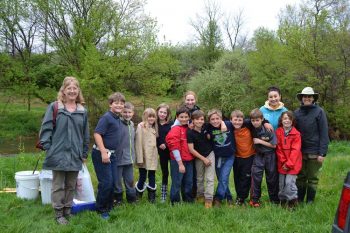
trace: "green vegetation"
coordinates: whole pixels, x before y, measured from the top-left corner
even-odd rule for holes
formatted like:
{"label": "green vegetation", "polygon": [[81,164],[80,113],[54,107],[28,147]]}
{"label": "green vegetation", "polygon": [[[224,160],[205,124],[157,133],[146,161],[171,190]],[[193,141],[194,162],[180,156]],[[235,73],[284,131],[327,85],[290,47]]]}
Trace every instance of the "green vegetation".
{"label": "green vegetation", "polygon": [[[208,210],[199,204],[183,204],[172,207],[169,203],[161,204],[158,200],[154,206],[146,202],[146,197],[137,205],[126,205],[118,207],[111,212],[111,219],[107,221],[102,220],[95,212],[83,212],[72,218],[71,223],[67,226],[58,226],[53,219],[54,214],[51,205],[42,206],[40,199],[33,201],[27,201],[16,198],[15,194],[0,194],[0,216],[1,220],[0,227],[6,232],[123,232],[280,232],[285,233],[294,232],[299,233],[330,232],[334,216],[340,196],[343,180],[350,167],[350,151],[349,142],[332,142],[320,177],[320,183],[316,201],[313,205],[301,205],[294,211],[289,211],[267,203],[267,193],[265,183],[263,187],[263,206],[258,209],[247,207],[235,207],[231,209],[225,206]],[[1,183],[7,187],[14,187],[14,172],[22,170],[32,170],[39,155],[27,154],[22,154],[15,157],[5,157],[0,159]],[[90,160],[88,164],[96,191],[96,180]],[[157,170],[157,184],[161,181],[161,171]],[[233,183],[231,176],[231,189],[234,193]],[[158,189],[158,199],[160,193]]]}

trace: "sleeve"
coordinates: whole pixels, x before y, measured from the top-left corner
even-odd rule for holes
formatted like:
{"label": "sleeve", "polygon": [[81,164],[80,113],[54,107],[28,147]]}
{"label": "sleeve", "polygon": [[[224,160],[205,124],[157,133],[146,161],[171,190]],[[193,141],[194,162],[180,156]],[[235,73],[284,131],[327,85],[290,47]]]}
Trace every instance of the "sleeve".
{"label": "sleeve", "polygon": [[283,147],[283,138],[279,131],[279,129],[277,129],[276,132],[277,145],[276,148],[276,154],[279,161],[283,164],[285,163],[287,159],[286,159],[282,149]]}
{"label": "sleeve", "polygon": [[299,157],[300,155],[301,157],[301,138],[300,133],[291,143],[291,145],[290,150],[291,150],[289,158],[287,158],[286,166],[290,169],[293,169]]}
{"label": "sleeve", "polygon": [[47,108],[45,115],[43,119],[39,135],[39,139],[41,144],[42,144],[45,151],[49,150],[51,146],[52,142],[53,124],[53,119],[54,103],[51,103]]}
{"label": "sleeve", "polygon": [[143,142],[142,133],[142,126],[139,124],[137,127],[136,131],[135,140],[135,147],[136,163],[143,163],[143,150],[142,146]]}
{"label": "sleeve", "polygon": [[192,143],[190,144],[194,143],[194,139],[192,130],[188,128],[186,132],[187,136],[187,143]]}
{"label": "sleeve", "polygon": [[326,156],[328,149],[329,140],[328,129],[328,124],[326,115],[323,109],[321,109],[320,113],[317,119],[318,121],[319,139],[320,137],[319,148],[319,154],[323,156]]}
{"label": "sleeve", "polygon": [[277,141],[276,136],[274,132],[269,132],[271,137],[270,142],[272,145],[276,145],[277,143]]}
{"label": "sleeve", "polygon": [[88,115],[86,110],[85,109],[84,118],[84,127],[83,131],[84,135],[83,136],[84,140],[83,145],[83,158],[87,159],[88,155],[89,146],[90,140],[90,135],[89,128]]}
{"label": "sleeve", "polygon": [[177,150],[181,151],[180,150],[181,148],[180,144],[181,138],[181,130],[179,126],[176,126],[172,128],[166,137],[166,142],[168,147],[170,151]]}
{"label": "sleeve", "polygon": [[99,120],[94,131],[96,133],[101,134],[99,135],[104,135],[107,131],[109,126],[108,121],[108,119],[106,115],[103,115]]}

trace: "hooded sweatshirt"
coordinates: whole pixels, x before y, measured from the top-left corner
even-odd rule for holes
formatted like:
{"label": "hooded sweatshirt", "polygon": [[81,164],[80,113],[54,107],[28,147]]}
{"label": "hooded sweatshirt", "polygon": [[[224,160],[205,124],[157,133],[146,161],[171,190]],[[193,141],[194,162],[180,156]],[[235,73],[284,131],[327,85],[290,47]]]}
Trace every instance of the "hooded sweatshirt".
{"label": "hooded sweatshirt", "polygon": [[265,119],[268,120],[275,130],[278,128],[278,120],[282,113],[288,111],[288,110],[281,101],[280,103],[279,101],[279,105],[277,108],[273,108],[270,106],[268,101],[266,101],[264,106],[261,107],[260,110],[262,112]]}

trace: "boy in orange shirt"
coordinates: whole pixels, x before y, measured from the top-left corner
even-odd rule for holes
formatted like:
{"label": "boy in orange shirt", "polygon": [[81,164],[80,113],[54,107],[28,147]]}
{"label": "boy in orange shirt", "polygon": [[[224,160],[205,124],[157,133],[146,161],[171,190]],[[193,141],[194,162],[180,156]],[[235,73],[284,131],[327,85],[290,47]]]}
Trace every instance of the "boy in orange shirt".
{"label": "boy in orange shirt", "polygon": [[251,131],[252,127],[250,120],[244,120],[244,114],[240,110],[236,110],[231,113],[231,122],[234,127],[234,134],[236,142],[236,154],[235,162],[233,166],[234,176],[234,182],[237,196],[236,201],[236,205],[243,205],[247,197],[248,197],[251,184],[251,169],[255,153],[254,145],[252,136]]}

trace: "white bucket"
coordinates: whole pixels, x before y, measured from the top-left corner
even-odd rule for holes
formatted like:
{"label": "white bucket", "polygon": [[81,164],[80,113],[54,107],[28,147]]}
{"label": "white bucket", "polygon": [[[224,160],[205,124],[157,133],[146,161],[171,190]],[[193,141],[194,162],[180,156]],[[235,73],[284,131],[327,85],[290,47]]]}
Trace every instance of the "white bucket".
{"label": "white bucket", "polygon": [[40,183],[41,194],[42,204],[50,204],[51,202],[51,198],[52,180],[52,171],[50,170],[42,170],[39,175]]}
{"label": "white bucket", "polygon": [[33,175],[33,171],[21,171],[15,173],[16,187],[17,197],[24,199],[34,199],[38,198],[39,192],[39,173],[37,170]]}

